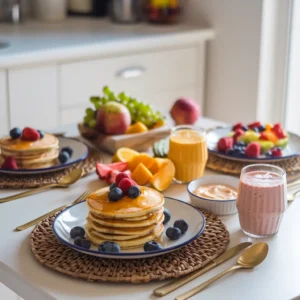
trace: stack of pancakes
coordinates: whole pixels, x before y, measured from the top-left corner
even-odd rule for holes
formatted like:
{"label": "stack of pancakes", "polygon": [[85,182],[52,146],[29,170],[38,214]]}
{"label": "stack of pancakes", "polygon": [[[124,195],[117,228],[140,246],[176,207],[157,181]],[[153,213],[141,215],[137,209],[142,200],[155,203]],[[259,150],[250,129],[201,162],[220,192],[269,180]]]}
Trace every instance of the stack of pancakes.
{"label": "stack of pancakes", "polygon": [[57,164],[57,158],[59,154],[59,143],[57,138],[53,135],[49,134],[45,134],[43,138],[39,140],[35,141],[28,141],[21,138],[13,139],[9,137],[5,137],[0,140],[1,156],[4,161],[8,157],[13,157],[16,161],[19,169],[31,169],[46,168]]}
{"label": "stack of pancakes", "polygon": [[109,202],[108,197],[109,188],[103,188],[90,195],[87,199],[87,203],[89,210],[86,226],[86,233],[88,238],[93,244],[97,246],[105,241],[113,241],[118,243],[121,249],[129,249],[143,246],[146,242],[154,240],[160,237],[164,228],[163,224],[164,216],[164,197],[160,193],[153,189],[145,187],[140,187],[141,191],[141,195],[134,199],[125,196],[117,202]]}

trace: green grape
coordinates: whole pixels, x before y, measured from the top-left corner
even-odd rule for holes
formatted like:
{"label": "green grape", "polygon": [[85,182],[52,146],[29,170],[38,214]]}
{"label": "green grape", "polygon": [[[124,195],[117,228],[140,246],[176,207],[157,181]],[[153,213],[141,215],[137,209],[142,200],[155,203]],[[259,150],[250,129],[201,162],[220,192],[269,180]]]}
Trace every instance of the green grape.
{"label": "green grape", "polygon": [[89,116],[94,116],[94,110],[91,108],[87,108],[86,111],[86,115]]}
{"label": "green grape", "polygon": [[93,119],[89,121],[88,124],[89,127],[94,128],[96,127],[96,121],[97,120]]}

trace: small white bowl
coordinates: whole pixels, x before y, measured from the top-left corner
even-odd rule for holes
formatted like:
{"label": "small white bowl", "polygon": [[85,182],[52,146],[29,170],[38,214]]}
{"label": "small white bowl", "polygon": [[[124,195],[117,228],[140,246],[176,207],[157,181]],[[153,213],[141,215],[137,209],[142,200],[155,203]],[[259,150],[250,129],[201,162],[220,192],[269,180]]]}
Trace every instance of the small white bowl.
{"label": "small white bowl", "polygon": [[236,199],[226,200],[213,200],[204,198],[194,194],[195,189],[200,186],[216,184],[220,184],[232,187],[233,188],[238,189],[239,182],[239,178],[231,177],[233,176],[219,175],[212,175],[210,176],[205,176],[201,178],[196,179],[190,182],[187,187],[188,192],[193,206],[204,209],[213,213],[217,215],[227,215],[237,213],[236,203]]}

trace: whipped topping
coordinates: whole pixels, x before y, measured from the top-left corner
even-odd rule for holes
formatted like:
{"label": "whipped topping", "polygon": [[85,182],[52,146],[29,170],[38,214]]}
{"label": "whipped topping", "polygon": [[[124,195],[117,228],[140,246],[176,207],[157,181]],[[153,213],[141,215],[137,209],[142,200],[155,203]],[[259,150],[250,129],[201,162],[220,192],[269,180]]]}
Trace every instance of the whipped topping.
{"label": "whipped topping", "polygon": [[199,186],[194,192],[194,194],[203,198],[204,198],[212,200],[229,200],[236,199],[237,195],[237,190],[231,187],[217,184],[218,185],[213,185]]}

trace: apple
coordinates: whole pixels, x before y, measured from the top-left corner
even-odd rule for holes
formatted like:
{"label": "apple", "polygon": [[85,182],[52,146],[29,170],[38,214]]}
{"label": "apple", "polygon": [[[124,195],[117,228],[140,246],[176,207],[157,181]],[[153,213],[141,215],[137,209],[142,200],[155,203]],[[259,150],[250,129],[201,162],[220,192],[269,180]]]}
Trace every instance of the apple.
{"label": "apple", "polygon": [[171,116],[177,125],[185,124],[189,124],[192,125],[196,122],[200,115],[200,109],[197,103],[193,100],[189,98],[181,98],[177,100],[176,100],[170,111]]}
{"label": "apple", "polygon": [[130,125],[131,123],[131,116],[129,110],[123,105],[119,103],[111,101],[107,103],[100,107],[97,113],[97,118],[96,127],[97,131],[106,134],[114,135],[119,134],[124,134]]}

